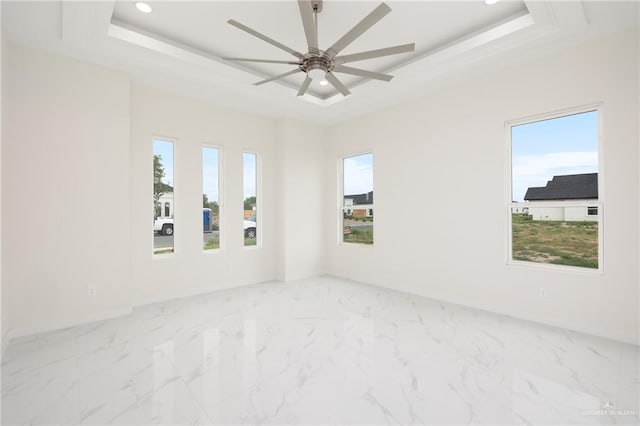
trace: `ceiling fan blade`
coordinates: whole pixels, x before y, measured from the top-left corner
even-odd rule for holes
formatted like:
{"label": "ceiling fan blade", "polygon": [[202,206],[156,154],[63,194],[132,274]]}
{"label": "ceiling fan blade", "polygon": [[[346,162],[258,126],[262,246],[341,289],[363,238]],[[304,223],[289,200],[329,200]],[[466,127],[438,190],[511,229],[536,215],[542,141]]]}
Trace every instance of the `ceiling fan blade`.
{"label": "ceiling fan blade", "polygon": [[220,59],[231,61],[250,62],[265,63],[284,64],[295,65],[299,65],[299,63],[295,61],[270,60],[261,59],[239,58],[224,57]]}
{"label": "ceiling fan blade", "polygon": [[311,79],[307,76],[306,76],[297,94],[297,96],[301,96],[304,95],[309,86],[311,82]]}
{"label": "ceiling fan blade", "polygon": [[333,85],[342,95],[346,97],[347,96],[351,93],[335,76],[332,72],[327,72],[325,77],[327,81]]}
{"label": "ceiling fan blade", "polygon": [[385,16],[392,10],[384,3],[382,3],[377,7],[330,47],[327,51],[328,56],[332,59],[341,51]]}
{"label": "ceiling fan blade", "polygon": [[304,58],[302,54],[270,38],[232,19],[226,22],[256,37],[297,57],[301,59]]}
{"label": "ceiling fan blade", "polygon": [[280,79],[298,72],[301,72],[301,70],[297,68],[288,72],[263,80],[253,84],[256,86],[261,85],[265,83]]}
{"label": "ceiling fan blade", "polygon": [[356,53],[347,55],[340,56],[335,58],[335,64],[341,64],[363,60],[398,54],[407,52],[411,52],[415,50],[415,43],[411,43],[409,44],[399,45],[391,47]]}
{"label": "ceiling fan blade", "polygon": [[315,53],[319,51],[318,42],[318,37],[317,30],[314,18],[312,7],[308,0],[298,0],[298,4],[306,37],[309,49],[310,52]]}
{"label": "ceiling fan blade", "polygon": [[390,81],[393,77],[393,76],[385,74],[364,70],[362,69],[349,67],[341,65],[336,65],[332,71],[337,72],[348,74],[384,81]]}

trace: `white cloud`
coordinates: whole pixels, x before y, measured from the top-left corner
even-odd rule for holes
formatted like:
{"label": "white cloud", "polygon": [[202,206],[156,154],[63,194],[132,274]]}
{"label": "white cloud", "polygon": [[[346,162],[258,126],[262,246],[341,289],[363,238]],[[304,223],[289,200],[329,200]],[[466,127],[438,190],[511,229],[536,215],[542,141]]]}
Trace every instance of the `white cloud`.
{"label": "white cloud", "polygon": [[526,192],[529,187],[539,187],[543,186],[556,175],[591,173],[598,171],[598,153],[594,151],[587,151],[585,152],[562,152],[537,155],[527,155],[514,158],[512,167],[513,173],[513,197],[514,201],[522,201]]}
{"label": "white cloud", "polygon": [[363,163],[353,158],[346,158],[344,161],[344,195],[350,195],[366,193],[373,190],[373,168],[371,164]]}

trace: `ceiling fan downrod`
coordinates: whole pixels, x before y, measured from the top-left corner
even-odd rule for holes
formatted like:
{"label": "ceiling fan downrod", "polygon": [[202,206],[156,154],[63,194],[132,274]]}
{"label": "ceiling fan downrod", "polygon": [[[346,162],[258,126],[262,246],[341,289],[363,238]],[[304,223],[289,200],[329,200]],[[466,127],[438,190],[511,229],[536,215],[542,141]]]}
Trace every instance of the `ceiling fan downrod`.
{"label": "ceiling fan downrod", "polygon": [[312,9],[316,14],[321,12],[323,7],[323,0],[311,0],[310,2]]}

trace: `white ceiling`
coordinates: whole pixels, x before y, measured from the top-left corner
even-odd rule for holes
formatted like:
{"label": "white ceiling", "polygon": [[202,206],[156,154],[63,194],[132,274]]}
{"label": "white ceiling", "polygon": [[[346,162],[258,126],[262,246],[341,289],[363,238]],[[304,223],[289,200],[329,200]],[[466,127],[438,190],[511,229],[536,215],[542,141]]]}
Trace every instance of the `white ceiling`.
{"label": "white ceiling", "polygon": [[[638,25],[638,2],[585,2],[503,1],[491,6],[478,1],[386,1],[393,11],[340,53],[345,54],[416,42],[416,52],[357,62],[348,65],[368,70],[393,74],[395,78],[389,83],[337,74],[353,94],[345,98],[330,86],[322,87],[313,82],[304,98],[295,96],[304,75],[300,73],[280,81],[257,86],[251,83],[294,69],[293,65],[233,63],[222,60],[225,56],[286,60],[295,60],[293,56],[226,23],[230,19],[234,19],[298,51],[306,52],[306,41],[297,4],[293,1],[171,2],[152,1],[153,13],[140,13],[131,2],[2,2],[3,31],[10,40],[128,72],[134,81],[207,101],[214,104],[274,117],[291,117],[315,121],[319,124],[331,124],[389,106],[467,78],[527,60],[591,38]],[[318,20],[320,47],[326,49],[378,5],[379,1],[326,1]]]}

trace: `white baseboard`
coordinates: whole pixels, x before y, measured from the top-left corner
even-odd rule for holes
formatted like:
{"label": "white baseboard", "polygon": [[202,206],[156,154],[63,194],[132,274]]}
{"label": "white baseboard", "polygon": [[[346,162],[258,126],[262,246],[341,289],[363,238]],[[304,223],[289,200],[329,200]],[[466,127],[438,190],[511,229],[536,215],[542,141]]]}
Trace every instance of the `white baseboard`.
{"label": "white baseboard", "polygon": [[262,281],[239,283],[222,287],[208,288],[200,288],[187,291],[182,291],[143,300],[138,300],[131,306],[124,308],[81,317],[76,317],[50,322],[14,328],[9,328],[2,340],[2,353],[6,348],[12,339],[42,333],[58,330],[97,321],[101,321],[128,315],[132,313],[133,308],[151,304],[165,302],[170,300],[206,294],[212,292],[275,281],[273,280]]}
{"label": "white baseboard", "polygon": [[337,275],[328,274],[327,276],[372,286],[387,290],[396,291],[403,293],[411,294],[429,299],[463,307],[475,309],[486,312],[509,317],[551,327],[559,328],[585,334],[629,344],[637,346],[640,346],[640,336],[636,334],[621,332],[616,330],[594,329],[583,326],[579,324],[565,323],[546,319],[542,320],[525,315],[523,315],[519,312],[514,312],[494,307],[477,304],[462,303],[457,301],[426,294],[421,294],[400,288],[393,288],[373,283],[369,283],[352,279],[347,277],[341,277]]}
{"label": "white baseboard", "polygon": [[172,300],[196,296],[210,293],[218,291],[226,290],[271,282],[281,282],[283,281],[277,278],[254,281],[250,281],[239,283],[234,283],[230,285],[222,286],[200,288],[192,289],[185,291],[179,291],[165,294],[161,296],[145,298],[138,298],[134,301],[133,306],[135,308],[158,303],[166,302]]}
{"label": "white baseboard", "polygon": [[7,331],[7,335],[3,341],[3,349],[14,339],[31,335],[58,330],[97,321],[100,321],[128,315],[132,313],[132,307],[124,308],[103,312],[86,316],[70,318],[44,323],[21,327],[11,328]]}

